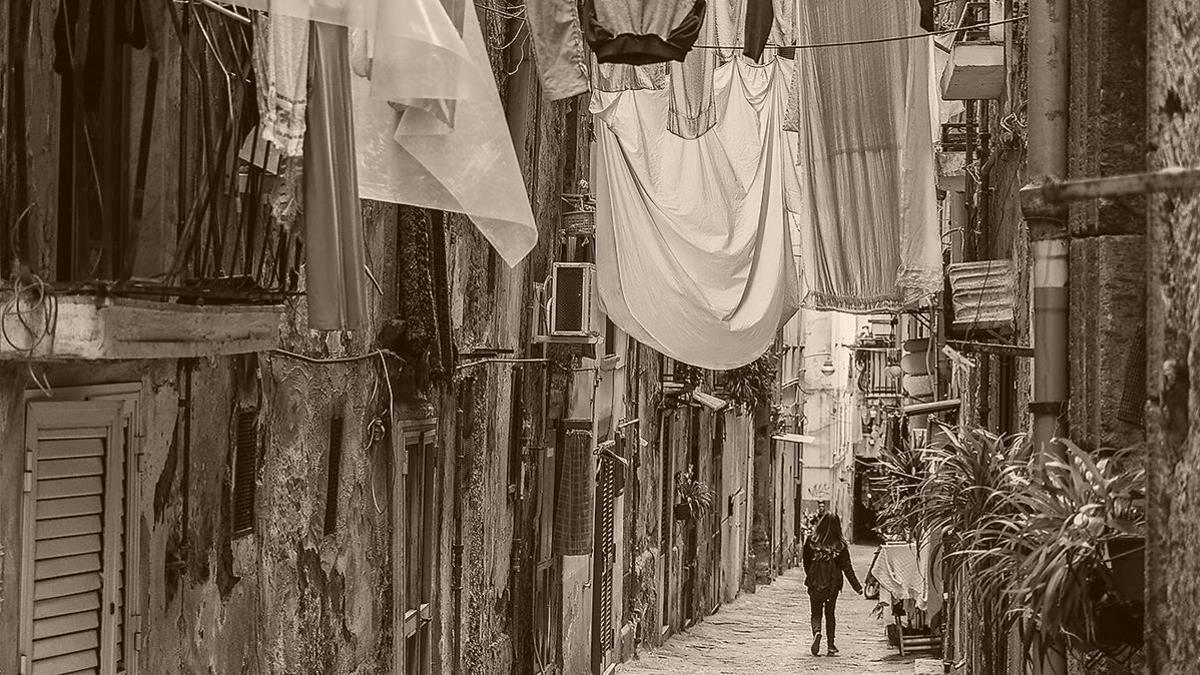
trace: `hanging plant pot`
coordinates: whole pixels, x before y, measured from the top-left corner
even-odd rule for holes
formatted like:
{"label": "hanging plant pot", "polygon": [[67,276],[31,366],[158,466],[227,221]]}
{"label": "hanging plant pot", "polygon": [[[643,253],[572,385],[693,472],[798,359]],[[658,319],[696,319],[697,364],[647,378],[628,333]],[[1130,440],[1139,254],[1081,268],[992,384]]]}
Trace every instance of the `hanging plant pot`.
{"label": "hanging plant pot", "polygon": [[565,233],[571,236],[589,236],[594,234],[595,230],[595,211],[583,209],[567,211],[562,214],[562,226]]}
{"label": "hanging plant pot", "polygon": [[1112,569],[1115,591],[1126,602],[1137,604],[1144,604],[1145,563],[1144,553],[1145,539],[1129,537],[1109,540],[1107,544],[1108,555]]}
{"label": "hanging plant pot", "polygon": [[675,519],[680,521],[689,520],[693,517],[694,513],[691,505],[685,502],[675,504],[673,511]]}

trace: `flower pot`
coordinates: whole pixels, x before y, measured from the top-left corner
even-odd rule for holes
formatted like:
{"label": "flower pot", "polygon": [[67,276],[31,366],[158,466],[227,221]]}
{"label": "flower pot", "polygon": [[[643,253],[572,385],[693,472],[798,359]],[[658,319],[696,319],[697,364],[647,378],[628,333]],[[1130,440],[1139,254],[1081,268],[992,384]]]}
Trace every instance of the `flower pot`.
{"label": "flower pot", "polygon": [[686,503],[679,503],[674,506],[673,512],[675,519],[682,521],[691,519],[693,516],[693,511],[691,505]]}
{"label": "flower pot", "polygon": [[1144,604],[1145,563],[1144,556],[1145,539],[1129,537],[1110,540],[1106,543],[1111,566],[1115,591],[1126,602],[1137,604]]}

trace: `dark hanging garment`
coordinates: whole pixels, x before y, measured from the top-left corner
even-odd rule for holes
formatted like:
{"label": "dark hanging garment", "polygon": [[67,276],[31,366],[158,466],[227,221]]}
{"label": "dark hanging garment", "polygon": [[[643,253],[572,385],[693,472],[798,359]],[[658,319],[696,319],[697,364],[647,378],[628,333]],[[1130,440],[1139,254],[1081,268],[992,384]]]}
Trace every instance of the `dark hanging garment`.
{"label": "dark hanging garment", "polygon": [[640,65],[683,60],[698,38],[706,9],[706,0],[685,1],[645,0],[585,0],[584,33],[599,63],[617,63]]}
{"label": "dark hanging garment", "polygon": [[313,21],[311,93],[307,108],[307,134],[304,147],[304,208],[306,265],[305,269],[309,328],[317,330],[355,330],[365,327],[368,312],[364,270],[365,247],[358,189],[350,89],[349,30],[344,27]]}
{"label": "dark hanging garment", "polygon": [[746,0],[745,42],[743,54],[747,57],[756,61],[760,59],[768,40],[775,21],[774,5],[772,0]]}
{"label": "dark hanging garment", "polygon": [[931,32],[936,30],[934,10],[934,4],[935,0],[918,0],[920,11],[920,25],[922,29]]}

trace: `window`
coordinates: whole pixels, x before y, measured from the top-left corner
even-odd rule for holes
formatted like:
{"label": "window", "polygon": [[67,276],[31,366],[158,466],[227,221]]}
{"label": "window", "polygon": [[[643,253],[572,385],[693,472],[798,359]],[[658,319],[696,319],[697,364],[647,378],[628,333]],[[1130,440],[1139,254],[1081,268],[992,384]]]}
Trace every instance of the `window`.
{"label": "window", "polygon": [[134,673],[136,659],[126,657],[138,645],[138,583],[136,556],[125,556],[125,550],[138,550],[133,514],[137,512],[137,384],[58,390],[55,402],[33,400],[27,405],[25,470],[23,487],[19,649],[31,672],[73,672],[90,670],[113,673]]}
{"label": "window", "polygon": [[252,532],[254,528],[254,515],[258,450],[257,408],[242,408],[237,411],[235,419],[235,440],[232,461],[232,504],[231,508],[232,532],[235,537],[243,536]]}
{"label": "window", "polygon": [[605,356],[615,356],[617,353],[617,330],[614,323],[610,319],[606,319],[606,323],[604,341],[604,350]]}
{"label": "window", "polygon": [[396,650],[404,665],[403,672],[412,675],[424,675],[432,672],[432,630],[434,611],[433,583],[438,542],[436,473],[437,459],[436,423],[430,421],[408,426],[403,432],[403,477],[395,483],[402,493],[393,495],[396,504],[394,530],[394,590],[401,598],[394,604],[402,610],[396,612],[395,634],[403,646]]}
{"label": "window", "polygon": [[525,417],[523,395],[523,372],[519,367],[515,367],[512,372],[510,437],[509,442],[508,488],[510,495],[517,499],[523,498],[524,490],[523,471],[525,438],[524,427]]}
{"label": "window", "polygon": [[323,533],[329,535],[335,532],[337,524],[338,504],[344,421],[342,416],[336,414],[330,421],[330,431],[327,478],[327,489]]}

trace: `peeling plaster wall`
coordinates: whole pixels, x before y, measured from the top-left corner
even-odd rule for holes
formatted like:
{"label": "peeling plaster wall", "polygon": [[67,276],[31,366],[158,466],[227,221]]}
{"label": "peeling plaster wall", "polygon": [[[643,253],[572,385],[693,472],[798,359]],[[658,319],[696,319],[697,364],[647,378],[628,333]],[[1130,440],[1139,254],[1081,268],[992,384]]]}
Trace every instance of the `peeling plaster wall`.
{"label": "peeling plaster wall", "polygon": [[[140,385],[140,503],[131,518],[141,530],[140,566],[141,597],[128,599],[142,613],[143,648],[136,657],[141,673],[383,673],[391,668],[390,454],[381,443],[367,446],[367,424],[387,408],[377,358],[342,364],[314,364],[273,353],[211,359],[69,364],[35,367],[55,389],[122,382]],[[24,371],[5,366],[0,381],[0,440],[0,545],[7,552],[20,550],[20,505],[25,391],[33,388]],[[239,404],[256,402],[261,381],[260,458],[254,533],[232,539],[230,471],[234,436],[233,414]],[[303,302],[284,318],[283,346],[318,357],[366,352],[374,333],[319,336],[304,329]],[[344,418],[339,482],[336,486],[337,520],[330,534],[325,534],[330,418],[336,413]],[[0,623],[5,634],[16,635],[18,574],[15,555],[0,557]],[[364,205],[368,249],[394,251],[393,209],[375,204]],[[16,640],[0,641],[0,672],[17,672]],[[387,304],[382,297],[372,296],[371,326]],[[372,261],[380,269],[393,267],[393,254],[386,253]]]}

